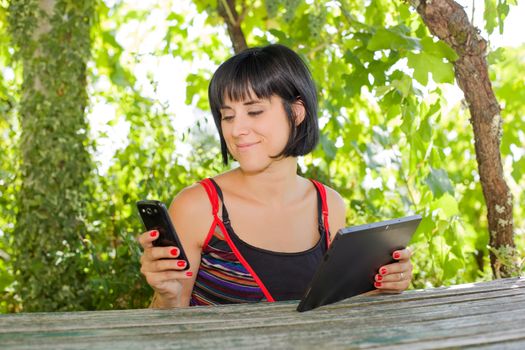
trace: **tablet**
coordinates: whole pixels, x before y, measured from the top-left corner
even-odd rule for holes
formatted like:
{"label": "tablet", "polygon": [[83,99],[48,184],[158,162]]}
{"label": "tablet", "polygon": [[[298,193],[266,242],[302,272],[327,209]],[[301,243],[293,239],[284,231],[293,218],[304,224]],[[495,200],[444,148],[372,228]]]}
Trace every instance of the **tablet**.
{"label": "tablet", "polygon": [[306,311],[375,289],[374,286],[375,276],[380,267],[396,261],[392,258],[392,253],[396,250],[405,248],[422,219],[420,215],[415,215],[402,218],[345,228],[338,231],[317,270],[297,308],[301,312]]}

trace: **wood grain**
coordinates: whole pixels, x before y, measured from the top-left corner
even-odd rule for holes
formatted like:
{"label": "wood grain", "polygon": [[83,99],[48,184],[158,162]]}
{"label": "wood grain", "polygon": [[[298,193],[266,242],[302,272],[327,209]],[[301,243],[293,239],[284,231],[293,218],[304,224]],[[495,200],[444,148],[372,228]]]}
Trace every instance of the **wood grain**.
{"label": "wood grain", "polygon": [[212,307],[198,307],[170,310],[154,310],[150,309],[63,313],[25,313],[0,316],[0,343],[2,349],[51,348],[57,349],[74,348],[80,349],[107,348],[123,349],[146,348],[171,349],[204,348],[248,348],[252,349],[283,348],[349,348],[428,349],[458,347],[507,348],[525,348],[525,278],[514,278],[448,288],[408,291],[403,294],[355,297],[305,313],[295,312],[297,302],[243,304]]}

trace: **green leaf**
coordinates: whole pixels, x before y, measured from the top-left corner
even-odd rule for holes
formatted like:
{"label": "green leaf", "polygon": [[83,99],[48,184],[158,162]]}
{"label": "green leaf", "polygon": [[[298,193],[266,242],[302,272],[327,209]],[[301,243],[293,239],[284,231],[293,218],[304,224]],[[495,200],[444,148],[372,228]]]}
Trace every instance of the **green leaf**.
{"label": "green leaf", "polygon": [[498,18],[499,34],[503,34],[504,22],[504,21],[508,14],[510,8],[506,0],[498,0],[497,10]]}
{"label": "green leaf", "polygon": [[336,155],[337,149],[333,141],[328,138],[325,133],[321,133],[320,138],[321,147],[326,154],[329,159],[334,159]]}
{"label": "green leaf", "polygon": [[425,53],[431,54],[438,57],[446,58],[448,61],[453,62],[459,58],[458,54],[447,44],[443,40],[439,40],[435,42],[431,37],[425,37],[421,40],[421,44]]}
{"label": "green leaf", "polygon": [[443,279],[447,280],[456,276],[457,276],[458,272],[462,267],[463,269],[463,264],[460,259],[455,258],[449,259],[448,256],[443,266],[444,272]]}
{"label": "green leaf", "polygon": [[448,193],[452,195],[454,194],[454,190],[447,173],[444,169],[435,169],[431,167],[431,171],[427,177],[426,176],[425,182],[430,188],[435,198],[440,198],[443,194]]}
{"label": "green leaf", "polygon": [[407,54],[408,64],[409,67],[414,69],[414,78],[423,85],[427,85],[428,81],[428,73],[432,72],[433,80],[437,83],[448,83],[452,84],[454,81],[454,73],[452,64],[450,63],[443,62],[442,58],[434,56],[425,52],[417,54],[411,52]]}
{"label": "green leaf", "polygon": [[425,116],[426,116],[427,119],[439,111],[441,107],[439,103],[440,102],[435,102],[437,103],[432,104],[429,109]]}
{"label": "green leaf", "polygon": [[523,176],[525,172],[525,157],[522,156],[520,159],[513,164],[513,169],[511,173],[512,176],[516,182],[517,183],[521,183],[522,179]]}
{"label": "green leaf", "polygon": [[376,51],[386,49],[400,50],[398,49],[412,50],[419,49],[420,47],[419,39],[410,37],[390,29],[383,28],[379,28],[372,37],[370,41],[368,42],[367,49],[371,51]]}
{"label": "green leaf", "polygon": [[432,209],[438,208],[442,209],[443,213],[447,216],[446,217],[447,220],[454,216],[458,215],[460,213],[459,210],[458,202],[456,200],[452,195],[448,193],[444,193],[437,201],[432,204]]}
{"label": "green leaf", "polygon": [[434,219],[430,216],[425,216],[418,227],[416,232],[412,240],[422,240],[417,237],[423,236],[429,241],[432,237],[432,233],[435,227],[436,227],[436,223]]}
{"label": "green leaf", "polygon": [[431,141],[432,135],[432,127],[430,123],[430,120],[427,116],[426,118],[422,118],[420,125],[419,132],[420,135],[422,140],[427,143]]}
{"label": "green leaf", "polygon": [[280,42],[284,42],[288,40],[287,34],[282,31],[275,29],[270,29],[269,32],[271,34],[277,38]]}
{"label": "green leaf", "polygon": [[485,28],[489,34],[492,34],[497,25],[497,9],[496,0],[484,0],[485,5],[484,12],[483,16],[485,21]]}
{"label": "green leaf", "polygon": [[487,60],[489,64],[490,65],[492,65],[502,62],[506,59],[505,52],[505,48],[501,47],[500,47],[495,50],[490,52],[487,56]]}
{"label": "green leaf", "polygon": [[345,91],[348,97],[350,98],[360,94],[362,86],[369,86],[370,84],[368,80],[368,75],[365,69],[357,69],[350,74],[344,74],[342,78],[344,79],[345,83]]}
{"label": "green leaf", "polygon": [[416,80],[423,85],[426,86],[428,82],[429,65],[424,60],[422,54],[417,54],[410,52],[407,55],[407,63],[409,67],[414,69],[413,75]]}
{"label": "green leaf", "polygon": [[402,77],[400,80],[396,79],[391,82],[392,86],[394,86],[401,95],[402,95],[404,99],[412,93],[412,79],[404,73]]}

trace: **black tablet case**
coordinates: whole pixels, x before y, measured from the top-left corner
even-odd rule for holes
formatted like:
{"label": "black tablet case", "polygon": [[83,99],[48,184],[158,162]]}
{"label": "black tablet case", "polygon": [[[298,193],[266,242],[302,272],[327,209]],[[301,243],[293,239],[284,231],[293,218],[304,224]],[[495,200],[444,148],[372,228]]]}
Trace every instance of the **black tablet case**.
{"label": "black tablet case", "polygon": [[367,292],[374,289],[375,275],[380,267],[395,261],[392,257],[393,251],[406,247],[412,235],[421,221],[421,215],[415,215],[402,218],[346,228],[338,231],[329,249],[326,253],[302,299],[297,308],[301,312]]}

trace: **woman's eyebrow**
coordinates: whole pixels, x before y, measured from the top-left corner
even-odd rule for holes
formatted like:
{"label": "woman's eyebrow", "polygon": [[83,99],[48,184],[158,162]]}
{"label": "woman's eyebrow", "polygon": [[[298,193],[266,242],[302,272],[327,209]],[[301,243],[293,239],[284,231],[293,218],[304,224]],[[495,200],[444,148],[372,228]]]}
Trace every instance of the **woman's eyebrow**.
{"label": "woman's eyebrow", "polygon": [[[247,105],[245,106],[261,103],[263,103],[263,100],[249,100],[245,102],[243,102],[243,105]],[[233,108],[227,105],[223,105],[219,108],[221,110],[225,109],[229,109],[233,110]]]}
{"label": "woman's eyebrow", "polygon": [[260,100],[251,100],[244,102],[243,105],[251,105],[259,103],[261,103],[264,101]]}

